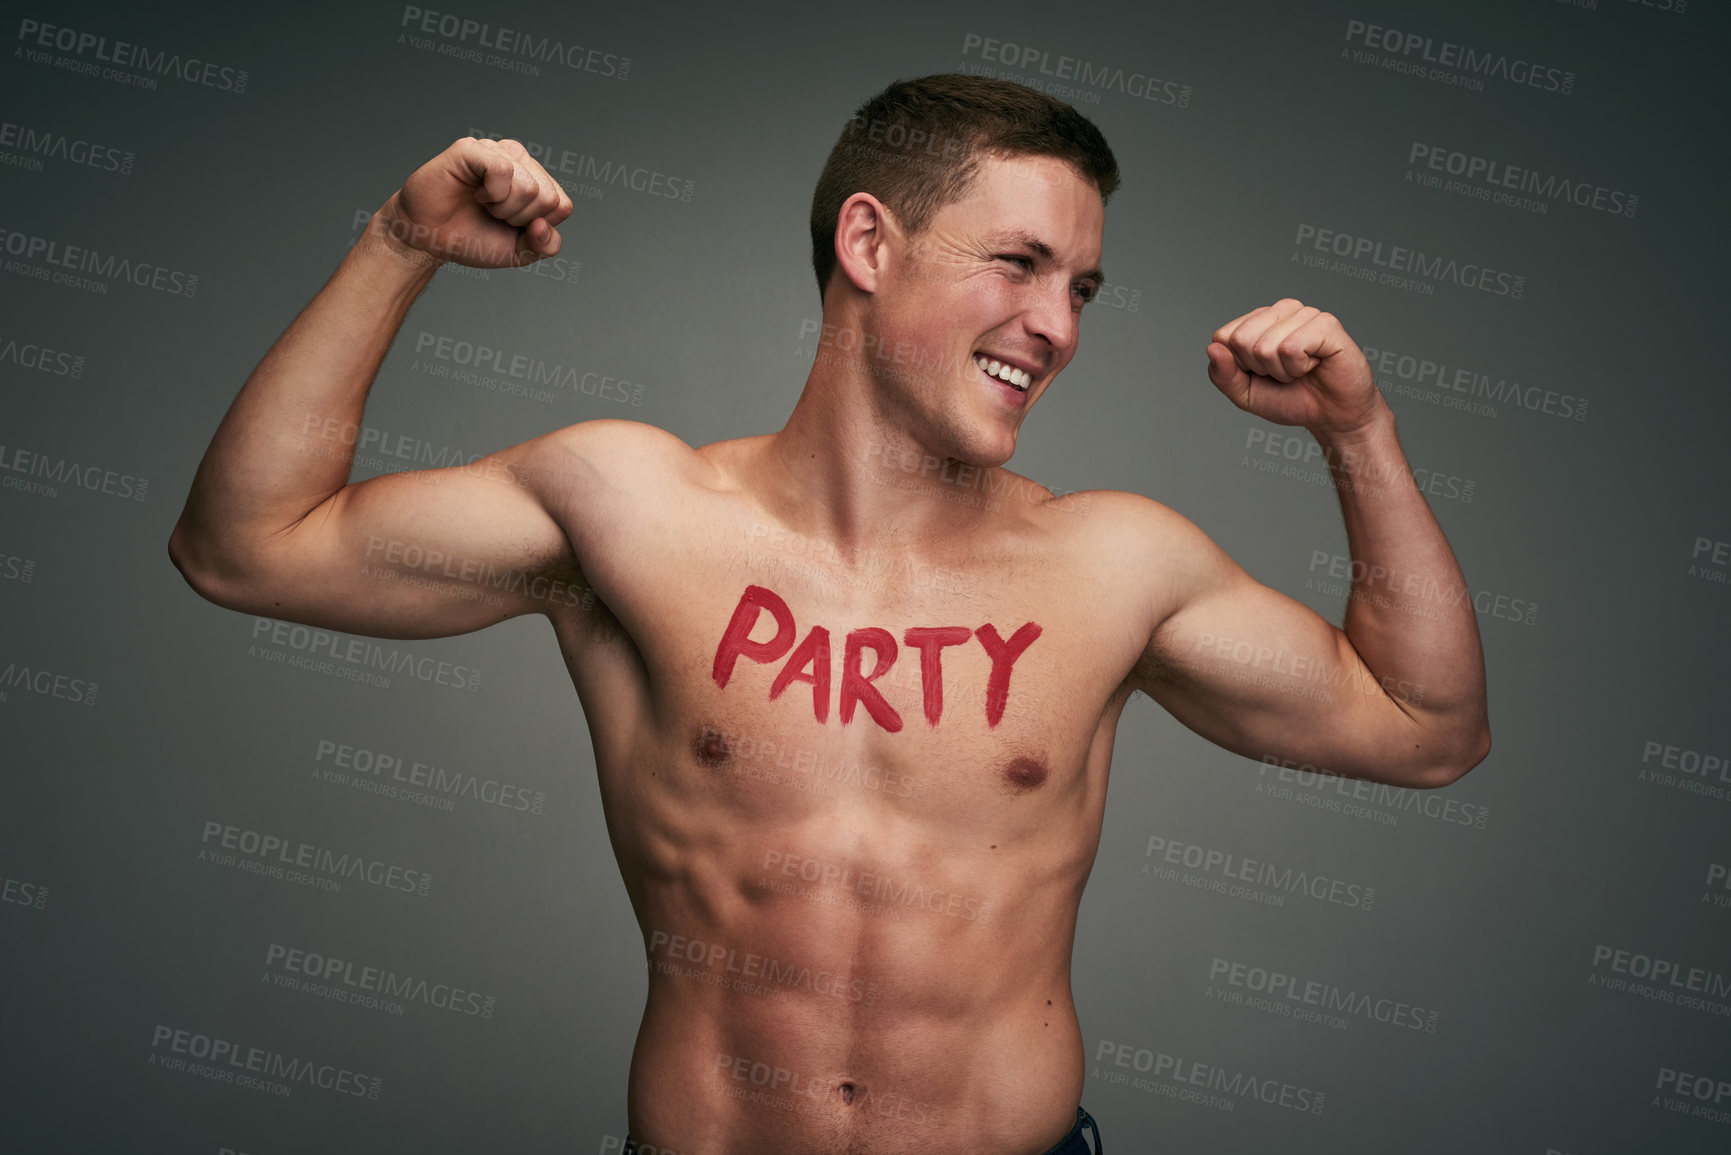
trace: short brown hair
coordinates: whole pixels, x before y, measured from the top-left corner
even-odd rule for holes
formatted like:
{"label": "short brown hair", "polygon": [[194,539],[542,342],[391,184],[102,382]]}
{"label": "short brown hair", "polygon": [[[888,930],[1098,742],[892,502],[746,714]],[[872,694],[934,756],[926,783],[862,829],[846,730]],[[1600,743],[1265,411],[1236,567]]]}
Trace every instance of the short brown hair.
{"label": "short brown hair", "polygon": [[911,236],[922,230],[937,210],[966,196],[978,172],[978,154],[1049,156],[1066,162],[1099,189],[1103,204],[1120,185],[1115,158],[1099,130],[1071,106],[1018,83],[949,72],[891,84],[859,107],[831,151],[814,192],[810,223],[813,263],[821,298],[837,265],[834,236],[841,205],[856,192],[867,192],[878,198]]}

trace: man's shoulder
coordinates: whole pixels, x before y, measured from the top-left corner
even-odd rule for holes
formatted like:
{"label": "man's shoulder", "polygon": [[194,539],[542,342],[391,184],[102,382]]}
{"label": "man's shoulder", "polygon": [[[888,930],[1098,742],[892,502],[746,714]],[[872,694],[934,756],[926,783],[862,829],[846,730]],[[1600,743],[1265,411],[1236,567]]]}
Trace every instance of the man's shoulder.
{"label": "man's shoulder", "polygon": [[548,479],[588,480],[610,488],[628,486],[638,492],[713,483],[718,476],[706,448],[696,449],[671,432],[646,423],[616,419],[599,419],[570,424],[533,440],[533,467]]}
{"label": "man's shoulder", "polygon": [[1050,522],[1069,539],[1069,545],[1111,569],[1130,569],[1143,574],[1151,572],[1199,575],[1212,572],[1230,560],[1203,530],[1183,514],[1158,501],[1139,494],[1113,490],[1087,490],[1055,496],[1042,508],[1054,516]]}
{"label": "man's shoulder", "polygon": [[1048,496],[1039,504],[1044,513],[1072,515],[1076,529],[1083,532],[1112,536],[1155,537],[1185,536],[1202,533],[1189,519],[1163,503],[1143,495],[1124,491],[1102,489],[1057,493],[1038,487]]}
{"label": "man's shoulder", "polygon": [[602,418],[573,423],[551,431],[538,440],[546,442],[550,447],[581,455],[615,452],[627,455],[646,452],[661,456],[673,456],[680,453],[693,454],[697,451],[674,434],[657,426],[642,422],[622,419]]}

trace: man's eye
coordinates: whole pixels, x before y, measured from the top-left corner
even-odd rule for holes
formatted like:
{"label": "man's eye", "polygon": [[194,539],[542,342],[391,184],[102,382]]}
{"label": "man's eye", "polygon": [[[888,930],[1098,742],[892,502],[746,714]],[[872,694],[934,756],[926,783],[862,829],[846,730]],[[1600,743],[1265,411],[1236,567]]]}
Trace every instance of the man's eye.
{"label": "man's eye", "polygon": [[1089,283],[1082,283],[1074,286],[1075,291],[1085,304],[1093,301],[1099,296],[1099,286]]}
{"label": "man's eye", "polygon": [[1030,272],[1033,271],[1034,265],[1032,259],[1021,256],[1009,254],[1000,254],[998,258],[1018,265],[1026,271]]}

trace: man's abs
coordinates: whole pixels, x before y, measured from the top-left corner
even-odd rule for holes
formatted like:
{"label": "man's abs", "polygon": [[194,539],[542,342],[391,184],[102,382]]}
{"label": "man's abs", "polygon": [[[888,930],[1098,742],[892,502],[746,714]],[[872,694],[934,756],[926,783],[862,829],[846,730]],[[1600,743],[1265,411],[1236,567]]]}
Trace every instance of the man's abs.
{"label": "man's abs", "polygon": [[761,719],[719,717],[631,767],[604,772],[604,797],[616,823],[615,846],[643,931],[650,996],[631,1071],[632,1133],[671,1151],[889,1152],[940,1149],[1042,1152],[1069,1128],[1081,1089],[1082,1049],[1068,981],[1077,900],[1095,847],[1086,758],[1045,767],[1044,780],[1030,789],[1026,767],[984,739],[970,755],[927,742],[931,758],[886,758],[869,743],[825,742]]}
{"label": "man's abs", "polygon": [[667,523],[589,574],[595,601],[556,626],[592,730],[609,834],[643,934],[650,995],[630,1075],[631,1128],[640,1141],[673,1152],[1045,1151],[1074,1124],[1084,1060],[1068,982],[1075,915],[1098,841],[1112,738],[1135,645],[1101,628],[1100,597],[1076,597],[1056,559],[1016,534],[873,555],[822,550],[750,511],[748,501],[698,493]]}

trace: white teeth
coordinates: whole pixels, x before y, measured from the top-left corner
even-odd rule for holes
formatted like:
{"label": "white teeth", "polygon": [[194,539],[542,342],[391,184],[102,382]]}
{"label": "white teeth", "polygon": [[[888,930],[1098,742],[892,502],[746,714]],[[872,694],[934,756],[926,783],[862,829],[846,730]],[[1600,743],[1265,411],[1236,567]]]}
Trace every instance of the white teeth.
{"label": "white teeth", "polygon": [[1012,385],[1019,390],[1025,391],[1031,383],[1032,379],[1031,375],[1017,368],[982,355],[976,355],[974,359],[983,371]]}

